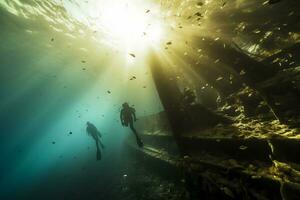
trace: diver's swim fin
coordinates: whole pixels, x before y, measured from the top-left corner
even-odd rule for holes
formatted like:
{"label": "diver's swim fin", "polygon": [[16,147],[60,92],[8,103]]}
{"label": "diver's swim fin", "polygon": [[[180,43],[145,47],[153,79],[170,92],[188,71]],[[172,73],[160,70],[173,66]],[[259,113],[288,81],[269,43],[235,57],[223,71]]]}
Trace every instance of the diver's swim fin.
{"label": "diver's swim fin", "polygon": [[99,150],[97,150],[96,158],[97,160],[101,160],[101,151]]}

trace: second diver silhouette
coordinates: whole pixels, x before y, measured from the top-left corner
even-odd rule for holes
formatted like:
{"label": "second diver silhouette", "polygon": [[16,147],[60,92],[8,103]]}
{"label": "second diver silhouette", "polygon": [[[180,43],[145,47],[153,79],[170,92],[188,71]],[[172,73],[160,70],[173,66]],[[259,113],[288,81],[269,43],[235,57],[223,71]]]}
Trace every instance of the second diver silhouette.
{"label": "second diver silhouette", "polygon": [[86,131],[88,135],[92,137],[95,141],[96,142],[96,146],[97,150],[96,157],[97,160],[101,160],[101,154],[100,145],[102,149],[104,149],[104,145],[101,143],[100,139],[102,136],[101,134],[95,126],[95,125],[89,122],[86,123],[87,126]]}
{"label": "second diver silhouette", "polygon": [[134,127],[133,122],[137,120],[136,117],[135,113],[135,109],[129,106],[126,102],[122,104],[122,108],[123,107],[120,113],[120,118],[122,125],[128,127],[128,124],[130,128],[135,135],[136,139],[136,141],[139,147],[143,147],[143,143],[136,130]]}

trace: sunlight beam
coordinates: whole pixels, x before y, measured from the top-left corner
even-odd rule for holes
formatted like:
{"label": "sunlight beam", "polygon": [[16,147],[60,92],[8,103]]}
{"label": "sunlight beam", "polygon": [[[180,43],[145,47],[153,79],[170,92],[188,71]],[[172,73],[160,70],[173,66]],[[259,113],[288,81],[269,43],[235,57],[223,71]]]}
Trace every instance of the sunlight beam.
{"label": "sunlight beam", "polygon": [[163,21],[160,17],[160,12],[158,8],[154,6],[147,5],[143,5],[139,4],[133,0],[125,2],[118,0],[113,1],[101,2],[101,7],[99,7],[99,19],[97,23],[97,28],[101,30],[104,34],[105,40],[110,43],[114,46],[119,49],[125,50],[145,50],[152,46],[159,45],[162,39],[164,32],[163,25]]}

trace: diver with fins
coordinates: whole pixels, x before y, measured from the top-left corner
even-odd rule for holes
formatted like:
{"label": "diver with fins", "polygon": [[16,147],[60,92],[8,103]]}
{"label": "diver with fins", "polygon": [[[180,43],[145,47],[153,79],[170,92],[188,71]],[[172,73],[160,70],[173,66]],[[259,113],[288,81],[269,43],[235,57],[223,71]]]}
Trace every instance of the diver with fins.
{"label": "diver with fins", "polygon": [[143,147],[143,143],[139,135],[134,127],[133,122],[137,120],[136,117],[135,110],[134,108],[129,106],[129,104],[125,102],[125,103],[122,104],[122,109],[120,113],[120,119],[122,126],[128,127],[128,124],[134,134],[136,138],[137,145],[140,147]]}
{"label": "diver with fins", "polygon": [[90,136],[95,140],[96,144],[97,151],[96,154],[96,158],[97,160],[101,160],[101,152],[100,145],[102,149],[104,149],[104,145],[102,143],[100,139],[102,136],[100,132],[96,127],[95,125],[89,122],[87,122],[86,125],[87,125],[86,130],[87,134]]}

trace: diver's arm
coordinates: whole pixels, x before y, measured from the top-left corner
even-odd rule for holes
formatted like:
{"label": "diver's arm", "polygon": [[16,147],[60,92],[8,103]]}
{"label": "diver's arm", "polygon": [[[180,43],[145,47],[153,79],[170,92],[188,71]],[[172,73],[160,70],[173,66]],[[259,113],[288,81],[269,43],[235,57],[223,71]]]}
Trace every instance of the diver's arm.
{"label": "diver's arm", "polygon": [[120,120],[122,125],[124,125],[123,116],[123,108],[120,113]]}
{"label": "diver's arm", "polygon": [[135,112],[135,111],[134,107],[132,110],[132,114],[134,118],[134,122],[135,121],[137,120]]}
{"label": "diver's arm", "polygon": [[97,133],[100,138],[102,137],[102,133],[101,135],[100,131],[97,130]]}

